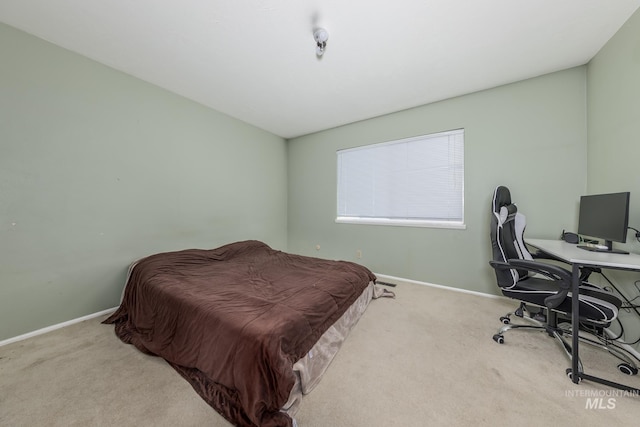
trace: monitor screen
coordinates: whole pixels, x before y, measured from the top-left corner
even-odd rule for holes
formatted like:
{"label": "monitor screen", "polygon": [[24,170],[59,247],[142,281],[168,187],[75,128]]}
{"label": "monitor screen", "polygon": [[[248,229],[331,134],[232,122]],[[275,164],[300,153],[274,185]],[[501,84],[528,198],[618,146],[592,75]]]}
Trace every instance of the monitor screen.
{"label": "monitor screen", "polygon": [[584,235],[605,240],[604,244],[607,248],[599,248],[604,251],[615,252],[612,247],[612,242],[626,243],[626,239],[628,226],[629,206],[630,192],[617,193],[590,195],[582,196],[580,200],[579,219],[578,234]]}

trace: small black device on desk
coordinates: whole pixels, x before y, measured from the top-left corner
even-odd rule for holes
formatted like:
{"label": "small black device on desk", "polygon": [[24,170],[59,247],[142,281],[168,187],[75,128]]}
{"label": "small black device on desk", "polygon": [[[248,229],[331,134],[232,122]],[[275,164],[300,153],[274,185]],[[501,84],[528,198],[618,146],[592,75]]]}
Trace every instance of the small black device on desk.
{"label": "small black device on desk", "polygon": [[575,244],[579,243],[580,239],[578,234],[577,233],[567,232],[563,230],[561,236],[561,240],[563,240],[567,242],[568,243]]}

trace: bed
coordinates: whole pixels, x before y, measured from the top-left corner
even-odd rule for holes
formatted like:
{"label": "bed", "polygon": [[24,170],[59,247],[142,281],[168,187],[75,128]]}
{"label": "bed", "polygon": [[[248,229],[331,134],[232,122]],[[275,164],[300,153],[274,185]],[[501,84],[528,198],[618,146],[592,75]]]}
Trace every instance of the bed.
{"label": "bed", "polygon": [[146,353],[162,357],[187,380],[204,400],[231,423],[238,426],[295,426],[295,415],[303,395],[311,391],[318,382],[350,330],[357,322],[372,298],[394,295],[375,285],[376,276],[365,267],[351,262],[326,260],[290,254],[273,249],[260,241],[242,241],[209,250],[193,249],[155,254],[131,264],[120,307],[104,323],[115,324],[115,332],[120,339]]}

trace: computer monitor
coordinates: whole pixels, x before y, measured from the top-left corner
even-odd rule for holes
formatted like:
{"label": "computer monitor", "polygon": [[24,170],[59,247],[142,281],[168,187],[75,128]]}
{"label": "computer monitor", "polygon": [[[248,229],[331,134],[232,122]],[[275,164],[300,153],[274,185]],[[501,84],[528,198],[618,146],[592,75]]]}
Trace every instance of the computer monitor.
{"label": "computer monitor", "polygon": [[627,252],[613,248],[612,242],[626,243],[626,239],[628,226],[629,206],[630,192],[615,193],[590,195],[582,196],[580,200],[578,234],[592,237],[604,240],[603,247],[581,246],[582,249],[614,253],[627,253]]}

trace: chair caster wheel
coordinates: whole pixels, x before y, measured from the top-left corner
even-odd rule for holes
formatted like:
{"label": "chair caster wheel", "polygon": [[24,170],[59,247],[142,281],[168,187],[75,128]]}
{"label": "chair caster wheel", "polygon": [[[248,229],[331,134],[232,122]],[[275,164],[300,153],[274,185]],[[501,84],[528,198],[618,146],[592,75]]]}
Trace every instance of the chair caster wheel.
{"label": "chair caster wheel", "polygon": [[503,336],[499,334],[495,334],[493,337],[493,340],[500,344],[504,344],[504,338]]}
{"label": "chair caster wheel", "polygon": [[503,317],[500,317],[501,322],[504,324],[510,324],[510,318],[506,316],[501,316]]}
{"label": "chair caster wheel", "polygon": [[[573,381],[573,373],[571,368],[568,368],[566,371],[566,373],[569,378],[569,379]],[[582,379],[583,378],[578,377],[578,383],[580,383]]]}
{"label": "chair caster wheel", "polygon": [[628,375],[637,375],[638,373],[638,369],[633,366],[626,363],[622,363],[617,366],[617,367],[621,373]]}

